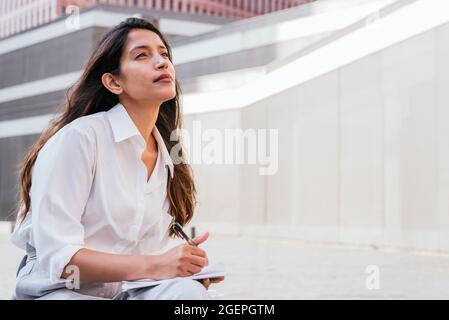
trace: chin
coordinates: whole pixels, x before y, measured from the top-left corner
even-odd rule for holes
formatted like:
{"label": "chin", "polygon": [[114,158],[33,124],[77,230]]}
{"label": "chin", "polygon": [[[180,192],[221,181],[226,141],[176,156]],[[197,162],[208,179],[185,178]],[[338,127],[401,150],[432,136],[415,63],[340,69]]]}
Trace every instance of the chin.
{"label": "chin", "polygon": [[173,99],[173,97],[174,99],[176,95],[174,94],[172,95],[168,95],[165,97],[161,97],[160,101],[161,100],[163,102],[165,102]]}
{"label": "chin", "polygon": [[168,94],[165,99],[165,101],[167,101],[172,99],[176,97],[176,92],[172,91],[174,92],[171,92],[171,94]]}

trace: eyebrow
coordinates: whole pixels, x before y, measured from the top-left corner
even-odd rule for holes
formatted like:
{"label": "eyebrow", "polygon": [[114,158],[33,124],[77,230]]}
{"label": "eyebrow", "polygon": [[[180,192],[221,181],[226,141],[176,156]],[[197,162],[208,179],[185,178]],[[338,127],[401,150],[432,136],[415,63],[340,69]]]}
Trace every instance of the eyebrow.
{"label": "eyebrow", "polygon": [[[151,48],[146,45],[139,45],[134,47],[130,50],[129,51],[130,53],[135,50],[138,49],[144,49],[151,50],[149,49]],[[168,50],[165,46],[161,45],[160,46],[159,44],[158,49],[163,49]]]}

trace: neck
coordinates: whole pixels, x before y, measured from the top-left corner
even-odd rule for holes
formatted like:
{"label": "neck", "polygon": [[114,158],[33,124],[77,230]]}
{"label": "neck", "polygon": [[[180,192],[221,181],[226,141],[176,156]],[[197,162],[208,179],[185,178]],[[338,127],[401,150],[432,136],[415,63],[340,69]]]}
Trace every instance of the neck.
{"label": "neck", "polygon": [[120,101],[121,103],[126,109],[137,128],[142,136],[145,140],[147,144],[147,148],[152,149],[156,149],[156,143],[154,138],[151,134],[155,126],[159,111],[160,107],[160,103],[150,102],[139,102],[126,100],[124,101]]}

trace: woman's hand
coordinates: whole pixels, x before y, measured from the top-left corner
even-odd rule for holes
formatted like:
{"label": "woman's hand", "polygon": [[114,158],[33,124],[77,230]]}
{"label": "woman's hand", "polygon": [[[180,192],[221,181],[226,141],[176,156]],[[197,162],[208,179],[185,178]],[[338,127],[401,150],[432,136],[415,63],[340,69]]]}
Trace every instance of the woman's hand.
{"label": "woman's hand", "polygon": [[[218,277],[214,278],[210,278],[202,279],[197,280],[202,283],[205,287],[207,289],[209,288],[210,284],[220,282],[224,280],[224,277]],[[207,239],[208,235],[208,233],[207,233],[200,236],[193,239],[193,240],[197,245],[203,242]],[[203,238],[206,236],[206,239]]]}
{"label": "woman's hand", "polygon": [[[173,248],[162,254],[157,256],[151,256],[151,260],[147,260],[147,266],[148,266],[144,272],[147,278],[151,278],[156,280],[169,278],[190,276],[191,275],[200,272],[208,263],[206,251],[198,247],[187,244],[183,244]],[[192,240],[198,245],[204,242],[208,239],[209,233],[207,232]]]}
{"label": "woman's hand", "polygon": [[209,278],[197,280],[199,281],[204,285],[207,290],[212,283],[217,283],[222,281],[226,278],[224,277],[218,277],[214,278]]}

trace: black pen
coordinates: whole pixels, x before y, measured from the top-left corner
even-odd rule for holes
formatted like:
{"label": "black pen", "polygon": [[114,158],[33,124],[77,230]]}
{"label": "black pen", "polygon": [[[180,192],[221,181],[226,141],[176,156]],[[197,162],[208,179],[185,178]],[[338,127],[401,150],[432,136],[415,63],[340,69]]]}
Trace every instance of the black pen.
{"label": "black pen", "polygon": [[183,230],[181,226],[178,222],[174,222],[172,225],[172,227],[175,233],[182,238],[188,243],[193,246],[197,246],[197,245]]}

